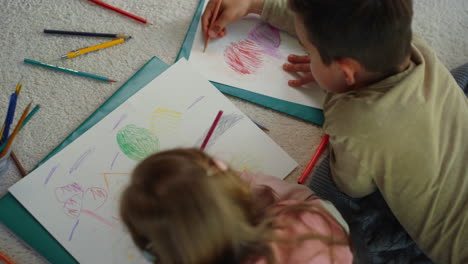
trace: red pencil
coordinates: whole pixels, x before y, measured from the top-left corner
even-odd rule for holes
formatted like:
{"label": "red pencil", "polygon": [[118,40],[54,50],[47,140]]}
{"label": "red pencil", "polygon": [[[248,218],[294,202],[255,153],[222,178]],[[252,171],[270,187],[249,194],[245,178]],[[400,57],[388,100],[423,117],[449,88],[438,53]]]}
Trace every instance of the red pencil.
{"label": "red pencil", "polygon": [[200,149],[203,150],[204,150],[207,144],[215,129],[219,121],[220,120],[223,113],[224,112],[220,110],[217,115],[213,123],[204,140]]}
{"label": "red pencil", "polygon": [[89,1],[106,8],[121,14],[131,18],[145,24],[152,24],[145,19],[141,17],[135,15],[123,10],[108,4],[99,0],[87,0]]}
{"label": "red pencil", "polygon": [[205,41],[204,48],[203,52],[205,52],[207,48],[208,44],[210,40],[208,33],[216,19],[218,15],[220,7],[222,3],[222,0],[218,0],[218,1],[215,8],[213,13],[211,19],[209,26],[208,31],[205,37]]}
{"label": "red pencil", "polygon": [[326,134],[323,138],[314,155],[304,171],[298,181],[299,184],[302,184],[310,173],[313,167],[319,158],[321,154],[325,148],[327,144],[329,139],[329,135]]}

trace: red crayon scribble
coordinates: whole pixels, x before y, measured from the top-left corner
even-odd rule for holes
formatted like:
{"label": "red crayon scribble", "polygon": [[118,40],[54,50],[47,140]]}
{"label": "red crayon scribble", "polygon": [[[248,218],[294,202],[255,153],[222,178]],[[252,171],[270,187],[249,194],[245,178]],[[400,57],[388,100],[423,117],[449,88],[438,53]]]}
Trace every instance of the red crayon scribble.
{"label": "red crayon scribble", "polygon": [[251,74],[255,73],[257,69],[261,67],[262,61],[262,49],[254,42],[250,40],[246,40],[236,43],[231,43],[225,50],[224,54],[224,58],[227,64],[235,71],[242,74]]}

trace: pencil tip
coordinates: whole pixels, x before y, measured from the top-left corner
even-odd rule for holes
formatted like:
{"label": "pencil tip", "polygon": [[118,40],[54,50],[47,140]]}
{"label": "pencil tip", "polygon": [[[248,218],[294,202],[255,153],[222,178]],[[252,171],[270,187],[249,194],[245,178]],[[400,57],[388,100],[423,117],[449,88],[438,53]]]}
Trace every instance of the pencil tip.
{"label": "pencil tip", "polygon": [[148,22],[145,24],[153,25],[153,23],[152,22]]}
{"label": "pencil tip", "polygon": [[115,80],[109,79],[109,82],[118,82]]}

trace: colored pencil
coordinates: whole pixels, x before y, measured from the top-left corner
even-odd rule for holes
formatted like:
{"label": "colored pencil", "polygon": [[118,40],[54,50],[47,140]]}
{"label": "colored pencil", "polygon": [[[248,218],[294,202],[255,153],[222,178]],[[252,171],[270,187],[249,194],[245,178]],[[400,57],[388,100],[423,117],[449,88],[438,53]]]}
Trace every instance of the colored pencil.
{"label": "colored pencil", "polygon": [[[20,130],[25,126],[36,113],[40,108],[40,105],[36,105],[30,113],[26,116],[25,120],[22,125],[21,124]],[[5,141],[1,141],[3,142],[0,142],[0,152],[2,152],[6,144]]]}
{"label": "colored pencil", "polygon": [[5,144],[3,149],[0,153],[0,158],[4,157],[7,153],[9,149],[17,135],[21,127],[25,120],[31,106],[31,102],[26,108],[24,111],[13,132],[6,142],[3,144]]}
{"label": "colored pencil", "polygon": [[256,121],[252,119],[250,120],[258,127],[264,131],[269,132],[267,131],[271,131],[270,130],[261,124]]}
{"label": "colored pencil", "polygon": [[302,184],[308,176],[310,173],[313,167],[316,163],[320,156],[323,151],[328,143],[329,137],[330,136],[326,134],[323,138],[314,155],[304,171],[298,181],[299,184]]}
{"label": "colored pencil", "polygon": [[1,252],[0,253],[0,260],[5,262],[5,264],[16,264],[13,261]]}
{"label": "colored pencil", "polygon": [[200,149],[203,150],[205,149],[207,144],[215,129],[217,125],[223,114],[223,111],[220,110],[217,115],[205,138],[202,144]]}
{"label": "colored pencil", "polygon": [[29,59],[24,59],[24,62],[27,63],[47,68],[64,72],[84,77],[95,79],[106,82],[116,82],[116,81],[109,78],[96,75],[90,73],[82,72],[57,66],[56,65],[52,65],[45,63]]}
{"label": "colored pencil", "polygon": [[37,112],[40,108],[40,105],[36,105],[33,109],[27,116],[24,122],[20,128],[21,130],[30,120]]}
{"label": "colored pencil", "polygon": [[6,117],[5,119],[4,128],[2,132],[2,136],[1,140],[5,142],[9,135],[10,126],[14,120],[14,115],[16,107],[17,101],[17,95],[16,93],[12,93],[10,97],[10,100],[8,108]]}
{"label": "colored pencil", "polygon": [[108,9],[121,14],[128,17],[138,21],[145,24],[152,24],[145,19],[141,17],[135,15],[123,10],[108,4],[102,1],[98,0],[87,0],[89,1]]}
{"label": "colored pencil", "polygon": [[125,42],[126,39],[122,38],[119,39],[103,43],[93,46],[87,47],[69,52],[68,54],[61,56],[61,58],[67,58],[69,59],[77,57],[84,54],[102,49],[111,47]]}
{"label": "colored pencil", "polygon": [[210,40],[210,37],[208,33],[215,21],[218,15],[220,7],[222,3],[222,0],[218,0],[218,2],[217,2],[213,13],[211,19],[209,26],[208,31],[206,34],[205,39],[204,49],[203,52],[205,52],[207,48],[208,44]]}
{"label": "colored pencil", "polygon": [[24,177],[28,174],[27,172],[22,165],[19,160],[15,153],[12,151],[10,155],[11,155],[11,157],[15,164],[18,170],[22,176],[23,177]]}
{"label": "colored pencil", "polygon": [[56,34],[63,35],[82,36],[98,37],[111,38],[125,38],[123,39],[129,38],[129,36],[121,34],[105,33],[84,32],[71,31],[55,30],[54,30],[44,29],[43,33],[48,34]]}

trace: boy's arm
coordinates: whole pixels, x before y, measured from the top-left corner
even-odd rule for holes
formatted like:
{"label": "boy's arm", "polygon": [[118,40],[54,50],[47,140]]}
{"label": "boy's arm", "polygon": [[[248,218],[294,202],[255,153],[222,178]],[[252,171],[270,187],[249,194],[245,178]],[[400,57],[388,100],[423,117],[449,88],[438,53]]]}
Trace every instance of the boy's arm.
{"label": "boy's arm", "polygon": [[285,31],[294,36],[296,36],[295,28],[294,23],[294,15],[292,11],[288,7],[288,0],[264,0],[263,10],[261,14],[261,18],[272,25],[280,29]]}
{"label": "boy's arm", "polygon": [[241,179],[247,182],[252,190],[260,189],[265,187],[270,188],[273,192],[276,201],[289,200],[299,200],[304,201],[312,197],[313,197],[313,192],[307,187],[303,185],[295,184],[288,183],[275,177],[258,173],[254,173],[245,171],[240,174]]}

